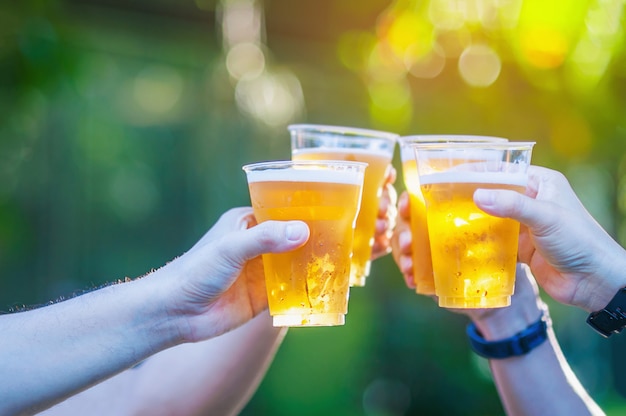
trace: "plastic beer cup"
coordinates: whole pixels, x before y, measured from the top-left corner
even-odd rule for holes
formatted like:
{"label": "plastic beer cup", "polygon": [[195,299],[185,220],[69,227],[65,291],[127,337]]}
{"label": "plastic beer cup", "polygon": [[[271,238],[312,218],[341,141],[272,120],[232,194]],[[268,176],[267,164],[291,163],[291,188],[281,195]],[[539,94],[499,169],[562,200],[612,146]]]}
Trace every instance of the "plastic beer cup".
{"label": "plastic beer cup", "polygon": [[424,198],[421,192],[414,148],[414,144],[457,142],[507,142],[505,138],[486,136],[460,135],[413,135],[398,137],[402,167],[403,180],[410,199],[410,224],[412,236],[413,270],[413,275],[416,293],[427,295],[435,295],[435,288],[429,239],[426,218],[426,210]]}
{"label": "plastic beer cup", "polygon": [[270,314],[273,318],[273,326],[323,326],[344,325],[348,305],[351,258],[355,225],[361,198],[363,178],[366,164],[357,162],[323,161],[306,162],[286,161],[253,163],[242,168],[246,172],[251,202],[258,223],[270,220],[301,220],[307,223],[310,230],[310,238],[304,246],[286,253],[271,253],[262,255]]}
{"label": "plastic beer cup", "polygon": [[363,188],[363,195],[359,214],[356,225],[350,286],[364,286],[371,267],[371,257],[380,197],[384,183],[390,169],[396,142],[397,134],[372,130],[335,126],[313,125],[300,124],[288,126],[291,137],[292,160],[341,160],[367,162],[368,166],[366,170]]}
{"label": "plastic beer cup", "polygon": [[451,308],[491,308],[508,306],[514,289],[518,242],[520,224],[515,220],[490,216],[478,208],[473,201],[473,195],[476,189],[508,189],[524,193],[528,178],[527,172],[534,142],[505,142],[501,143],[460,143],[420,144],[414,146],[422,192],[425,199],[436,294],[439,306]]}

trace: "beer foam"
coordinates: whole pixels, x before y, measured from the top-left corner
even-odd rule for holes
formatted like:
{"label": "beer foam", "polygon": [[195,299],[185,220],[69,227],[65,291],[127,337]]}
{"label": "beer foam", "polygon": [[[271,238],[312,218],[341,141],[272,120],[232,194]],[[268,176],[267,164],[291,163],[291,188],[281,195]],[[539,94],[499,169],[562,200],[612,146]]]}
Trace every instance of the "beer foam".
{"label": "beer foam", "polygon": [[296,168],[294,169],[282,169],[251,171],[247,172],[247,177],[248,183],[259,182],[304,182],[327,183],[336,183],[352,185],[358,185],[362,184],[363,178],[363,172],[358,172],[354,170],[328,170],[311,168],[309,169]]}
{"label": "beer foam", "polygon": [[[456,160],[461,161],[469,161],[473,160],[478,161],[492,161],[505,160],[507,155],[506,152],[500,149],[483,148],[476,148],[468,145],[468,148],[458,148],[454,147],[449,149],[421,149],[418,147],[414,147],[414,157],[425,160],[434,159],[447,159],[452,161]],[[454,143],[451,145],[459,145],[463,143]],[[424,152],[424,156],[420,156],[420,152]],[[483,143],[488,146],[490,143]]]}
{"label": "beer foam", "polygon": [[487,172],[465,171],[448,171],[444,172],[438,172],[420,175],[420,181],[421,185],[442,183],[476,183],[500,185],[526,186],[528,179],[527,174],[523,172]]}
{"label": "beer foam", "polygon": [[[316,154],[320,153],[329,154],[337,154],[342,156],[337,157],[336,160],[345,160],[345,155],[349,153],[349,154],[373,156],[380,158],[385,158],[389,157],[389,154],[385,154],[385,150],[378,148],[369,148],[341,147],[333,147],[319,146],[321,147],[309,148],[302,148],[293,150],[292,154],[295,156],[300,155]],[[392,147],[391,153],[393,153],[393,149]]]}
{"label": "beer foam", "polygon": [[391,140],[395,141],[399,134],[384,131],[359,128],[342,126],[311,124],[291,124],[286,128],[293,134],[301,134],[307,136],[333,136],[357,138],[363,137],[366,138],[378,138]]}
{"label": "beer foam", "polygon": [[[428,159],[449,159],[470,160],[475,159],[492,160],[496,160],[503,157],[502,150],[495,148],[489,148],[490,144],[497,144],[508,140],[494,137],[484,137],[481,139],[472,140],[470,136],[456,136],[452,135],[448,136],[434,136],[430,139],[425,135],[422,140],[399,140],[402,161],[416,158],[416,150],[422,145],[441,146],[433,148],[427,148],[426,152],[429,154]],[[445,144],[450,144],[453,146],[460,146],[466,144],[467,148],[455,147],[445,150]],[[483,149],[476,147],[477,144],[487,146]]]}

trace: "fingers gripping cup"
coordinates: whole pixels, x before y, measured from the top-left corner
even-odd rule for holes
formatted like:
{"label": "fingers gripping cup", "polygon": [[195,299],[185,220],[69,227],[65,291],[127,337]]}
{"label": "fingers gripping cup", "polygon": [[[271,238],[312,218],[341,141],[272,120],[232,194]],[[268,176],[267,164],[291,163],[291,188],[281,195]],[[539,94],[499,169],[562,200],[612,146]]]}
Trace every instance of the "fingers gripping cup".
{"label": "fingers gripping cup", "polygon": [[344,325],[347,312],[351,261],[355,225],[360,203],[364,173],[367,164],[358,162],[324,161],[279,161],[252,164],[242,167],[246,173],[254,215],[259,223],[270,220],[301,220],[307,223],[311,235],[305,245],[291,252],[263,254],[263,261],[269,308],[275,326],[321,326]]}
{"label": "fingers gripping cup", "polygon": [[350,286],[364,286],[370,271],[372,250],[379,204],[379,199],[381,195],[384,183],[390,168],[396,141],[398,135],[386,132],[346,127],[301,124],[288,126],[291,137],[292,160],[340,160],[364,162],[368,164],[365,174],[362,200],[359,214],[356,225]]}
{"label": "fingers gripping cup", "polygon": [[410,198],[410,222],[412,237],[413,272],[416,294],[434,295],[435,291],[429,238],[427,226],[425,201],[420,189],[420,185],[415,155],[413,146],[417,144],[457,142],[507,142],[505,138],[485,136],[459,135],[414,135],[398,137],[404,183]]}
{"label": "fingers gripping cup", "polygon": [[513,293],[518,245],[519,223],[515,220],[490,216],[476,206],[473,201],[473,195],[476,189],[507,189],[524,193],[528,177],[527,171],[534,142],[506,142],[502,143],[458,143],[420,144],[414,146],[422,193],[425,200],[435,285],[439,306],[451,308],[491,308],[508,306]]}

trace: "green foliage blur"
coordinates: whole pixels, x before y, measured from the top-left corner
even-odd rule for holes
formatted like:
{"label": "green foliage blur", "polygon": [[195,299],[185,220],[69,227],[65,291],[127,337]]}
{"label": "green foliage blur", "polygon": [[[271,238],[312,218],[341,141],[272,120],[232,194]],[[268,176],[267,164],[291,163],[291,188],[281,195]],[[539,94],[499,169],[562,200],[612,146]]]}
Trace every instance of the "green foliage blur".
{"label": "green foliage blur", "polygon": [[[626,71],[622,1],[576,0],[547,2],[540,0],[499,1],[281,0],[203,0],[189,1],[157,0],[27,0],[0,4],[0,310],[9,311],[49,302],[113,280],[138,277],[187,250],[228,208],[250,204],[242,164],[290,157],[287,123],[302,122],[375,128],[404,134],[482,134],[536,142],[533,163],[563,171],[597,220],[622,244],[626,242]],[[347,324],[339,328],[291,328],[262,385],[242,415],[496,415],[504,414],[485,361],[470,352],[465,336],[466,317],[437,308],[433,301],[408,291],[390,255],[375,261],[366,287],[352,289]],[[585,312],[555,304],[546,297],[564,353],[583,384],[610,415],[626,412],[626,338],[600,339],[584,324]],[[396,153],[397,190],[404,190],[399,157]]]}

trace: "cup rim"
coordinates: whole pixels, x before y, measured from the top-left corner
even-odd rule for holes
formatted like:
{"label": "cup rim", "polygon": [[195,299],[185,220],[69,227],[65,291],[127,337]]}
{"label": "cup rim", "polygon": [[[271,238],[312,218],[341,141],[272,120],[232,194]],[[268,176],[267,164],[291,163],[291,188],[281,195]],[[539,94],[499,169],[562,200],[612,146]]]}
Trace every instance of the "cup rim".
{"label": "cup rim", "polygon": [[462,134],[420,134],[416,135],[398,136],[398,141],[401,146],[409,146],[415,144],[421,144],[432,143],[436,144],[441,143],[501,143],[510,142],[509,139],[497,136],[496,136]]}
{"label": "cup rim", "polygon": [[242,170],[246,172],[254,170],[267,170],[273,166],[282,169],[287,169],[296,166],[317,166],[321,165],[326,166],[332,166],[359,167],[366,168],[369,164],[365,162],[337,160],[272,160],[270,161],[263,161],[251,163],[242,166]]}
{"label": "cup rim", "polygon": [[463,142],[423,143],[412,143],[409,145],[417,151],[422,150],[428,150],[432,149],[437,150],[461,150],[469,148],[471,149],[494,150],[513,150],[532,149],[537,142],[532,141],[505,141],[501,142]]}
{"label": "cup rim", "polygon": [[386,131],[355,127],[331,125],[317,124],[291,124],[286,127],[290,133],[294,131],[302,131],[339,134],[349,138],[353,136],[356,138],[365,138],[384,139],[396,142],[399,136],[399,134]]}

